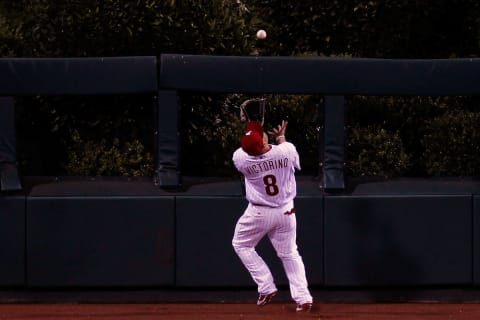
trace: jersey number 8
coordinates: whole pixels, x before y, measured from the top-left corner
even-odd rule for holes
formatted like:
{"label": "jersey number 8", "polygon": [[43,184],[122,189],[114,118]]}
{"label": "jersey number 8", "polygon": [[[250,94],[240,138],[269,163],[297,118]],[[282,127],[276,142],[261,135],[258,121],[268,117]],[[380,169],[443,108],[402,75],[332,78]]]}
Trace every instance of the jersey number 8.
{"label": "jersey number 8", "polygon": [[270,196],[274,196],[278,194],[279,193],[279,189],[276,183],[276,177],[273,175],[267,175],[263,177],[263,181],[265,185],[265,188],[266,194]]}

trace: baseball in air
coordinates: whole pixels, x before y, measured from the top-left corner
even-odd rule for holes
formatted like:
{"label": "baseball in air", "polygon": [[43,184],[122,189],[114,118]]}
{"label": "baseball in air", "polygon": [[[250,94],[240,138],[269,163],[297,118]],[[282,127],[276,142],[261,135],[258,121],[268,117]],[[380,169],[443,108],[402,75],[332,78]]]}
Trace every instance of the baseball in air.
{"label": "baseball in air", "polygon": [[262,30],[258,30],[256,34],[257,39],[262,40],[266,38],[267,34],[265,30],[261,29]]}

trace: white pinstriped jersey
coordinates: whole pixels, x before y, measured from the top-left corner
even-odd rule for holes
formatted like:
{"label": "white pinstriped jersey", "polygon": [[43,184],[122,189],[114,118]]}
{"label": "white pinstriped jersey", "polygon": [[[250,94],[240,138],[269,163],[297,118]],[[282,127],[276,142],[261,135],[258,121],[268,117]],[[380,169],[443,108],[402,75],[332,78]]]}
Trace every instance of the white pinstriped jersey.
{"label": "white pinstriped jersey", "polygon": [[235,151],[233,155],[233,162],[238,171],[244,175],[245,179],[246,198],[251,204],[256,205],[275,207],[280,207],[290,202],[295,198],[296,194],[295,168],[300,170],[300,162],[298,153],[294,145],[289,142],[284,142],[278,145],[272,145],[271,150],[259,156],[250,156],[240,148]]}

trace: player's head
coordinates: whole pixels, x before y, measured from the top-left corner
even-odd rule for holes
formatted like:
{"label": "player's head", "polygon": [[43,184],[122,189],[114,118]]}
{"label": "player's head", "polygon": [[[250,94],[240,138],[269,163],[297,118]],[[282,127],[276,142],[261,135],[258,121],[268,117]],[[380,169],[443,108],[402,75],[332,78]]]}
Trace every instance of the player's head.
{"label": "player's head", "polygon": [[245,132],[241,139],[241,145],[243,150],[248,154],[254,156],[262,154],[264,149],[264,145],[268,142],[268,136],[265,142],[265,136],[262,125],[258,122],[254,121],[249,121],[246,125]]}

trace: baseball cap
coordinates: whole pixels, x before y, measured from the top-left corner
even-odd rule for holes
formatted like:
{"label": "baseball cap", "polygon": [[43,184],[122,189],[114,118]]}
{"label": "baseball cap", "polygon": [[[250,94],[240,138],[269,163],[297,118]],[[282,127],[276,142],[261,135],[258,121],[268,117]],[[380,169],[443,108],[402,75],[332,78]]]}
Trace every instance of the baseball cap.
{"label": "baseball cap", "polygon": [[241,147],[247,154],[252,155],[258,155],[262,152],[263,148],[263,129],[262,125],[258,122],[254,121],[251,121],[246,124],[245,132],[241,139]]}

